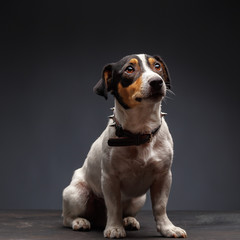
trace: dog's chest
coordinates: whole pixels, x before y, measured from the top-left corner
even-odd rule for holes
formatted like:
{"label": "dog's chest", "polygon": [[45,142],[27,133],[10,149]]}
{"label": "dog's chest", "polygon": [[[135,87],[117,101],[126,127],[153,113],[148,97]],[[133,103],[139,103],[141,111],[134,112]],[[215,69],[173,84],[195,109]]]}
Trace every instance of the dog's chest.
{"label": "dog's chest", "polygon": [[121,191],[127,195],[132,196],[138,196],[144,194],[148,190],[155,178],[156,174],[160,174],[165,170],[167,160],[164,157],[164,155],[161,149],[156,150],[150,146],[142,147],[134,147],[123,149],[116,149],[112,156],[112,163],[115,170],[121,183]]}

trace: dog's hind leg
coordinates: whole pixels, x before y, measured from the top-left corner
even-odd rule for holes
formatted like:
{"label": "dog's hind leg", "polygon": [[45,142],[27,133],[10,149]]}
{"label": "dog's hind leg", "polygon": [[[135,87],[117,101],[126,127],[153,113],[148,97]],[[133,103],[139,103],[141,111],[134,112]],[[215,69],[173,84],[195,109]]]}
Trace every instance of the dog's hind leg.
{"label": "dog's hind leg", "polygon": [[140,225],[138,221],[137,221],[135,217],[144,204],[146,199],[146,195],[144,193],[144,195],[140,197],[127,200],[123,202],[123,216],[124,216],[123,220],[123,224],[126,230],[138,230],[140,229]]}
{"label": "dog's hind leg", "polygon": [[73,180],[69,186],[64,189],[63,194],[63,225],[69,227],[70,227],[74,230],[87,230],[91,229],[90,222],[86,219],[89,214],[89,204],[88,204],[91,199],[92,194],[90,189],[87,183],[83,181],[79,180]]}

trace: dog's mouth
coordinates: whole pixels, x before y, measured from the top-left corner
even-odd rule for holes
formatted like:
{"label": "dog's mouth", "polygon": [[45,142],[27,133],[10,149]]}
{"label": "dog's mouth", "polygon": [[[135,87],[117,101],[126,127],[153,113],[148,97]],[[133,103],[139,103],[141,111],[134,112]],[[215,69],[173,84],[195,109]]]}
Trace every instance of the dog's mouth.
{"label": "dog's mouth", "polygon": [[161,97],[163,97],[164,93],[163,95],[162,91],[157,91],[159,92],[151,92],[148,97],[148,98],[153,99],[157,99]]}
{"label": "dog's mouth", "polygon": [[142,102],[141,101],[146,99],[147,101],[147,99],[154,100],[158,100],[163,97],[164,97],[164,93],[161,91],[157,91],[159,92],[150,92],[149,95],[148,95],[145,97],[138,97],[134,99],[138,102]]}

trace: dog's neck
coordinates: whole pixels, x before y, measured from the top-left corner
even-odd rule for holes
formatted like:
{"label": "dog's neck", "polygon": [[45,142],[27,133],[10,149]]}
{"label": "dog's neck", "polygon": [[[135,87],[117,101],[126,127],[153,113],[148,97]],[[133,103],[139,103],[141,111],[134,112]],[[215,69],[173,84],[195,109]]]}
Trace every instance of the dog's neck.
{"label": "dog's neck", "polygon": [[161,124],[162,119],[161,118],[161,102],[155,103],[141,104],[131,109],[125,109],[119,104],[117,100],[115,100],[115,106],[114,113],[115,117],[121,125],[124,130],[127,130],[133,133],[148,133],[150,132]]}

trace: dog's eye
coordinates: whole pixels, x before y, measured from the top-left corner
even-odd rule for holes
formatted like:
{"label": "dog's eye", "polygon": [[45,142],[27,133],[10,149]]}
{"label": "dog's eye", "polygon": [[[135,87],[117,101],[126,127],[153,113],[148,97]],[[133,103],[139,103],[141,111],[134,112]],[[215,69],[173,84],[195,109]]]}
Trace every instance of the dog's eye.
{"label": "dog's eye", "polygon": [[130,74],[131,73],[132,73],[136,70],[131,66],[127,66],[129,67],[126,67],[125,71]]}
{"label": "dog's eye", "polygon": [[161,69],[161,65],[159,63],[155,63],[155,66],[154,64],[155,69],[159,71]]}

